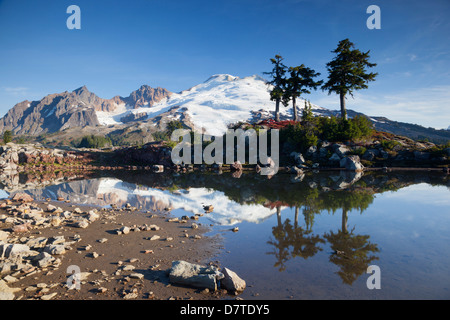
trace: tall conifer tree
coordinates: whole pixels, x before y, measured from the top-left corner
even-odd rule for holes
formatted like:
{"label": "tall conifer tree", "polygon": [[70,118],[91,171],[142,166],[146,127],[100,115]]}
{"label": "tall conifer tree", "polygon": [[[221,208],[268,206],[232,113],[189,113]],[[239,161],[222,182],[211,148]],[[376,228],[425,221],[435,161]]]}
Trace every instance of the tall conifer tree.
{"label": "tall conifer tree", "polygon": [[302,65],[294,67],[290,67],[288,71],[290,75],[290,77],[286,79],[285,91],[283,97],[283,103],[286,107],[291,99],[292,103],[293,111],[294,121],[299,121],[296,103],[297,98],[298,98],[303,94],[311,94],[310,89],[316,90],[323,82],[322,80],[318,81],[314,81],[313,77],[314,78],[320,75],[320,73],[316,73],[313,69],[306,67],[302,64]]}
{"label": "tall conifer tree", "polygon": [[282,56],[278,55],[275,55],[275,58],[271,58],[270,60],[273,65],[273,68],[271,72],[264,72],[264,74],[270,75],[272,80],[268,82],[273,86],[273,87],[270,93],[270,99],[276,103],[275,117],[275,121],[280,121],[279,110],[280,103],[282,100],[284,92],[285,78],[284,78],[287,68],[282,62],[283,60]]}
{"label": "tall conifer tree", "polygon": [[354,49],[354,44],[347,39],[345,39],[340,41],[336,49],[332,52],[336,54],[335,58],[326,65],[329,74],[327,82],[322,87],[323,90],[328,90],[328,94],[334,93],[339,94],[340,100],[341,116],[343,119],[347,119],[347,114],[345,101],[347,93],[353,96],[353,91],[368,88],[368,82],[373,81],[378,74],[376,73],[368,73],[365,68],[371,68],[377,65],[369,62],[369,54],[370,50],[366,52],[362,52],[358,49]]}

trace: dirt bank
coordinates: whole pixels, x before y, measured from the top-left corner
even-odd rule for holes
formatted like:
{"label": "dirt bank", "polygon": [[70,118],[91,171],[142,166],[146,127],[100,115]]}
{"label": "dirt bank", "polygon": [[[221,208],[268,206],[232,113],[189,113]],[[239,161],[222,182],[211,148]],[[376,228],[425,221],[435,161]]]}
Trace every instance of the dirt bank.
{"label": "dirt bank", "polygon": [[[15,288],[15,299],[34,299],[71,300],[99,299],[103,300],[126,299],[182,299],[209,300],[229,297],[225,291],[209,292],[205,290],[170,285],[167,271],[174,260],[183,260],[194,263],[218,265],[214,258],[221,246],[219,239],[203,236],[204,232],[208,230],[208,226],[199,225],[192,217],[187,220],[169,221],[171,217],[170,212],[166,214],[137,211],[133,208],[123,209],[105,209],[78,205],[60,201],[35,201],[24,204],[20,202],[3,200],[0,211],[0,230],[10,233],[4,242],[22,244],[30,243],[30,239],[47,239],[49,244],[55,238],[62,239],[65,249],[63,253],[52,255],[61,262],[44,267],[16,269],[0,276],[10,288]],[[41,218],[56,217],[55,211],[49,212],[49,203],[57,208],[58,216],[70,216],[70,219],[49,219],[53,225],[31,225],[31,230],[23,232],[13,232],[13,227],[19,225],[21,221],[19,208],[32,208],[33,213],[42,208]],[[69,266],[77,266],[84,275],[79,290],[67,288],[67,279],[72,276],[72,272],[68,271]],[[85,228],[81,228],[74,223],[75,215],[85,216],[95,208],[98,217]],[[125,233],[116,233],[125,226]],[[160,236],[155,240],[151,240],[154,235]]]}

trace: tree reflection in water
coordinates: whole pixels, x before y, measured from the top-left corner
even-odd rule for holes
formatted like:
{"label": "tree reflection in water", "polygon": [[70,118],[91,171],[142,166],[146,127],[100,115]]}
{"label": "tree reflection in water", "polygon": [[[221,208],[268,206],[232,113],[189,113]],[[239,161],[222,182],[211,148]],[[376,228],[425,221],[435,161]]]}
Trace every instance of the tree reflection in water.
{"label": "tree reflection in water", "polygon": [[279,268],[279,271],[283,271],[286,269],[285,262],[292,258],[301,257],[304,259],[314,256],[318,251],[324,250],[317,245],[320,243],[325,243],[325,241],[319,236],[312,234],[312,230],[305,229],[298,226],[298,207],[295,207],[295,216],[294,225],[292,225],[290,219],[286,219],[283,224],[281,221],[281,211],[280,207],[277,207],[277,226],[272,228],[272,233],[275,238],[274,240],[269,240],[267,243],[274,246],[274,251],[267,254],[274,254],[277,260],[274,266]]}
{"label": "tree reflection in water", "polygon": [[[277,225],[272,228],[272,234],[274,238],[268,241],[269,245],[273,246],[274,250],[267,253],[275,255],[276,261],[273,266],[284,272],[288,260],[299,257],[308,259],[324,249],[320,246],[328,242],[333,252],[330,256],[329,261],[341,268],[337,273],[345,284],[351,285],[357,278],[365,272],[372,261],[379,259],[373,254],[379,251],[378,246],[369,241],[370,235],[355,235],[355,228],[349,231],[347,224],[349,211],[357,209],[362,213],[372,202],[374,197],[371,190],[363,189],[364,190],[338,191],[331,191],[318,195],[312,195],[305,199],[302,209],[305,227],[298,226],[299,206],[295,206],[295,217],[293,225],[288,217],[283,223],[281,215],[281,207],[277,205]],[[336,232],[330,231],[322,235],[313,235],[314,216],[326,210],[333,213],[339,209],[342,209],[342,222],[340,230]]]}

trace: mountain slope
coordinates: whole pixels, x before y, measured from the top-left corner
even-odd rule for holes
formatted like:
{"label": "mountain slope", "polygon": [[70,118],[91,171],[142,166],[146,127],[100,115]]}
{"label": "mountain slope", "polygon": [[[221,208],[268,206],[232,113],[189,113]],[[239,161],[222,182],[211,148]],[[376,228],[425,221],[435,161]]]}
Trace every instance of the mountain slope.
{"label": "mountain slope", "polygon": [[51,133],[74,127],[95,126],[101,125],[98,114],[103,112],[112,113],[124,110],[137,108],[147,105],[152,105],[171,94],[168,90],[160,88],[154,89],[148,86],[143,86],[139,89],[131,93],[129,97],[124,98],[117,96],[111,99],[103,99],[92,93],[84,86],[70,92],[66,92],[48,95],[39,101],[24,101],[15,105],[4,117],[0,119],[0,131],[11,130],[16,134],[37,135],[44,133]]}
{"label": "mountain slope", "polygon": [[[264,79],[256,75],[242,78],[226,74],[220,74],[212,76],[204,82],[180,93],[175,93],[150,107],[142,107],[115,113],[104,113],[98,114],[101,124],[123,124],[121,120],[128,117],[149,120],[161,115],[170,110],[174,111],[173,119],[179,119],[181,115],[187,116],[195,128],[212,135],[220,135],[226,132],[228,125],[242,121],[250,121],[255,120],[256,116],[263,117],[271,117],[271,111],[275,109],[275,102],[270,100],[269,87]],[[282,108],[281,113],[283,117],[290,117],[291,108]],[[326,110],[314,105],[313,109]],[[298,105],[303,106],[303,100],[300,99]]]}

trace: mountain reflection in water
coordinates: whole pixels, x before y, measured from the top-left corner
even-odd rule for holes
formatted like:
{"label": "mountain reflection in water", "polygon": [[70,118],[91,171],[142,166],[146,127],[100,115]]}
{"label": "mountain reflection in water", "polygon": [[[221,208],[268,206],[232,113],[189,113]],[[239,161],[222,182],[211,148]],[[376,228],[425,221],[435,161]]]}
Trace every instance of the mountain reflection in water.
{"label": "mountain reflection in water", "polygon": [[[377,195],[398,190],[412,185],[425,184],[432,186],[450,186],[449,176],[438,172],[396,172],[386,173],[376,172],[356,173],[343,171],[329,172],[309,172],[300,176],[278,174],[270,178],[252,173],[245,173],[237,177],[231,174],[197,173],[175,174],[152,174],[133,171],[124,172],[100,172],[88,178],[80,177],[73,177],[74,181],[58,181],[58,184],[39,187],[39,183],[30,184],[26,176],[10,177],[2,182],[1,188],[11,195],[23,190],[37,199],[41,199],[62,197],[74,203],[99,205],[108,207],[113,204],[121,207],[128,203],[144,211],[165,212],[169,209],[173,215],[204,214],[202,220],[213,224],[219,231],[228,226],[244,223],[258,225],[269,221],[271,228],[264,241],[265,255],[273,257],[273,268],[283,272],[287,269],[288,262],[292,260],[301,261],[311,259],[320,253],[327,253],[329,262],[336,266],[335,272],[345,285],[352,285],[362,275],[366,273],[367,267],[380,259],[380,247],[368,233],[349,226],[349,212],[359,212],[362,216],[373,203]],[[327,213],[340,216],[340,222],[331,229],[316,226],[316,218]],[[213,205],[213,212],[205,213],[203,205]],[[285,209],[294,215],[284,215]]]}

